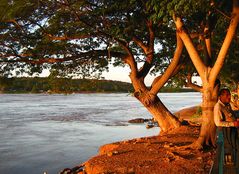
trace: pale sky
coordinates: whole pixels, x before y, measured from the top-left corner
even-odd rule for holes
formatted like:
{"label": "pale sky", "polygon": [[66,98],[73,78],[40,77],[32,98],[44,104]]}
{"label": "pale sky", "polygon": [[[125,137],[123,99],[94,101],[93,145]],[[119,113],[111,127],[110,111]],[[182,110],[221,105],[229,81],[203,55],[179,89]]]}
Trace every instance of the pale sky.
{"label": "pale sky", "polygon": [[[108,72],[104,72],[102,73],[102,77],[103,77],[107,80],[113,80],[126,82],[131,83],[129,76],[130,68],[128,66],[122,67],[114,67],[111,65],[109,66],[109,70]],[[154,77],[153,77],[149,75],[148,75],[145,80],[146,85],[151,85],[152,81],[153,81]],[[42,77],[45,77],[49,75],[49,70],[44,69],[42,73],[38,76]]]}
{"label": "pale sky", "polygon": [[[131,82],[129,77],[130,69],[128,66],[122,67],[117,67],[109,66],[109,72],[103,72],[103,78],[104,76],[106,80],[114,80],[126,82],[132,83]],[[151,85],[152,81],[153,81],[154,77],[150,75],[148,75],[145,79],[146,86],[147,85]]]}
{"label": "pale sky", "polygon": [[[113,80],[126,82],[131,83],[129,76],[130,70],[131,69],[127,66],[123,67],[114,67],[111,65],[109,66],[109,70],[108,72],[104,72],[102,73],[102,77],[103,77],[107,80]],[[150,75],[148,74],[145,79],[145,84],[149,86],[150,85],[151,85],[155,77],[155,76]],[[197,83],[197,84],[201,85],[201,81],[200,77],[193,77],[192,82],[196,81]],[[44,69],[42,74],[40,74],[40,77],[44,77],[49,75],[49,71]]]}
{"label": "pale sky", "polygon": [[[120,81],[127,82],[131,83],[129,76],[129,74],[130,70],[128,66],[122,67],[117,67],[109,66],[109,72],[103,72],[103,78],[104,76],[106,80],[115,80]],[[148,74],[145,79],[145,82],[147,86],[151,85],[153,81],[156,76],[153,76]],[[193,77],[192,80],[192,82],[196,81],[198,85],[201,85],[201,81],[200,77]]]}

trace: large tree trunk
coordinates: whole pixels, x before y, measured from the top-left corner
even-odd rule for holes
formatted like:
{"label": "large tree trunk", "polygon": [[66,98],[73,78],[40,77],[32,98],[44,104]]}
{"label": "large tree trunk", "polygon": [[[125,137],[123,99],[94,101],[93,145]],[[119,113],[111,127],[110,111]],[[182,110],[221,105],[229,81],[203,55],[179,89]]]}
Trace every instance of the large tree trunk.
{"label": "large tree trunk", "polygon": [[179,127],[181,124],[177,117],[170,112],[161,101],[157,95],[153,95],[151,94],[147,91],[143,92],[141,91],[140,93],[136,92],[135,91],[135,96],[147,109],[152,115],[154,119],[158,122],[159,126],[161,129],[161,131],[166,131]]}
{"label": "large tree trunk", "polygon": [[237,94],[239,98],[239,81],[237,84]]}
{"label": "large tree trunk", "polygon": [[[226,35],[220,50],[215,60],[216,60],[213,66],[208,66],[203,60],[195,46],[189,34],[182,25],[184,25],[182,19],[174,15],[174,20],[177,30],[178,35],[179,35],[183,42],[196,69],[198,73],[202,80],[203,86],[202,92],[203,96],[202,109],[203,113],[202,117],[203,121],[199,138],[197,140],[194,144],[198,148],[202,148],[204,144],[210,144],[215,145],[215,126],[213,116],[213,107],[217,100],[218,85],[214,86],[216,82],[217,77],[223,65],[226,58],[227,53],[231,43],[236,32],[239,21],[239,0],[233,0],[233,7],[230,24],[228,27]],[[209,56],[211,53],[208,42],[206,41],[208,53]]]}
{"label": "large tree trunk", "polygon": [[192,145],[195,145],[197,149],[199,149],[203,148],[204,145],[211,145],[215,146],[216,136],[216,126],[214,122],[214,116],[213,111],[215,103],[216,105],[217,99],[217,95],[219,87],[218,85],[214,87],[211,87],[207,82],[203,87],[203,91],[202,110],[202,124],[199,137],[195,143]]}

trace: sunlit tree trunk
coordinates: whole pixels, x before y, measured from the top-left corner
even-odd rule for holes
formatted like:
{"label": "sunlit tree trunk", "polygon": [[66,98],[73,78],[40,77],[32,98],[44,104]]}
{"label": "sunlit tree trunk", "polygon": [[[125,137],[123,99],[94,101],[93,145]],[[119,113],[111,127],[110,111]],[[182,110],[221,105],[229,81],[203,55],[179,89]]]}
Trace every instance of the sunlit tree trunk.
{"label": "sunlit tree trunk", "polygon": [[237,94],[239,98],[239,83],[238,81],[237,88]]}
{"label": "sunlit tree trunk", "polygon": [[177,69],[182,52],[183,48],[183,43],[179,36],[176,37],[177,41],[177,46],[173,57],[168,67],[163,74],[155,78],[155,79],[152,83],[151,87],[147,87],[144,82],[145,77],[149,72],[151,68],[154,57],[154,32],[152,26],[152,21],[147,21],[147,25],[149,30],[149,39],[147,44],[146,44],[136,37],[133,38],[133,40],[143,51],[145,55],[145,61],[142,67],[138,68],[133,54],[127,44],[118,40],[119,44],[124,48],[128,55],[124,59],[125,63],[129,65],[131,71],[129,76],[135,91],[134,95],[146,108],[152,115],[153,117],[158,123],[162,131],[167,131],[174,128],[179,127],[181,124],[177,117],[175,116],[166,108],[157,95],[160,90],[172,75]]}
{"label": "sunlit tree trunk", "polygon": [[[155,99],[154,103],[153,103],[149,105],[144,105],[148,111],[152,114],[155,120],[157,120],[158,123],[162,131],[166,131],[179,127],[181,124],[176,116],[171,113],[165,106],[157,96],[156,95]],[[141,103],[143,103],[142,100]]]}
{"label": "sunlit tree trunk", "polygon": [[[239,20],[239,0],[233,0],[233,9],[230,24],[228,28],[227,33],[224,40],[220,50],[218,54],[214,65],[207,65],[203,60],[193,43],[188,32],[184,29],[182,20],[178,17],[174,16],[174,20],[177,30],[178,35],[179,35],[183,42],[196,69],[202,80],[202,86],[201,91],[203,95],[202,106],[202,120],[203,120],[199,137],[193,145],[198,149],[202,148],[206,144],[210,144],[215,145],[215,126],[213,116],[213,108],[217,100],[217,94],[219,86],[216,82],[217,77],[225,61],[226,55],[231,43],[236,31]],[[207,47],[209,53],[211,54],[211,48]],[[206,46],[210,46],[209,44]]]}
{"label": "sunlit tree trunk", "polygon": [[134,95],[145,107],[151,114],[156,121],[158,122],[159,126],[161,129],[161,131],[166,131],[179,127],[181,124],[177,117],[170,112],[161,101],[158,96],[151,93],[150,92],[144,84],[140,84],[140,80],[136,80],[137,82],[137,84],[135,84],[136,82],[133,82],[134,86],[136,90],[134,93]]}
{"label": "sunlit tree trunk", "polygon": [[202,89],[203,93],[202,102],[201,108],[202,106],[202,124],[200,133],[199,137],[195,143],[194,142],[195,147],[199,149],[203,148],[203,144],[215,146],[216,134],[216,127],[214,121],[214,116],[213,111],[215,103],[216,105],[217,100],[217,96],[219,88],[219,84],[218,84],[214,87],[210,84],[209,83],[205,83]]}

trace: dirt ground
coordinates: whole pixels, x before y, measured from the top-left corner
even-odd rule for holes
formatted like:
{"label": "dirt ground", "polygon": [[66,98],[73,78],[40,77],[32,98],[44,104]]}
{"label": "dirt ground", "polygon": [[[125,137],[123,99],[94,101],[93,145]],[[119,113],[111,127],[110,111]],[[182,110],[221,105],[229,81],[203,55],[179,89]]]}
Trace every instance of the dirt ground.
{"label": "dirt ground", "polygon": [[[166,133],[162,133],[158,136],[146,137],[108,144],[101,146],[98,155],[90,159],[83,164],[85,170],[77,173],[81,174],[85,173],[90,174],[185,174],[208,174],[213,164],[213,160],[215,155],[215,149],[208,149],[203,151],[195,150],[186,147],[196,140],[199,134],[200,126],[183,126]],[[184,111],[188,121],[190,118],[186,113],[186,109]],[[193,114],[192,108],[187,111],[191,111],[189,115]]]}

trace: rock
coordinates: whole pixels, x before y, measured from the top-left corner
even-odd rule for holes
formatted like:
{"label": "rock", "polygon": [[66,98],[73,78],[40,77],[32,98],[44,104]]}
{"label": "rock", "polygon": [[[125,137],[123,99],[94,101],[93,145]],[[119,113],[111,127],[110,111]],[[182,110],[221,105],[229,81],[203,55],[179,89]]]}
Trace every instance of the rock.
{"label": "rock", "polygon": [[166,144],[162,147],[166,148],[170,148],[170,145],[168,144]]}
{"label": "rock", "polygon": [[116,169],[117,173],[123,173],[121,174],[125,173],[128,173],[128,171],[127,167],[120,167]]}
{"label": "rock", "polygon": [[60,172],[59,174],[70,174],[72,172],[70,168],[66,168],[61,171]]}
{"label": "rock", "polygon": [[146,128],[149,129],[155,126],[152,125],[154,124],[146,124]]}
{"label": "rock", "polygon": [[108,152],[112,152],[113,151],[118,147],[120,146],[117,144],[107,144],[105,145],[100,147],[99,152],[99,154],[103,155],[101,154],[107,154]]}
{"label": "rock", "polygon": [[152,119],[137,118],[135,119],[130,120],[127,122],[132,123],[143,123],[148,121]]}
{"label": "rock", "polygon": [[129,173],[133,173],[134,172],[134,168],[129,168],[128,171]]}
{"label": "rock", "polygon": [[147,130],[148,129],[154,127],[158,127],[159,126],[157,121],[153,121],[151,120],[147,122],[146,125]]}
{"label": "rock", "polygon": [[202,157],[197,157],[198,160],[202,160]]}
{"label": "rock", "polygon": [[170,162],[170,159],[166,157],[167,158],[163,158],[163,161],[166,162]]}
{"label": "rock", "polygon": [[127,144],[129,142],[127,141],[123,141],[122,144]]}
{"label": "rock", "polygon": [[137,138],[136,141],[136,142],[140,142],[141,140],[141,138]]}
{"label": "rock", "polygon": [[108,156],[110,157],[113,156],[113,152],[108,152],[107,155]]}
{"label": "rock", "polygon": [[117,151],[113,151],[111,152],[107,152],[107,156],[111,157],[111,156],[119,154],[119,152]]}
{"label": "rock", "polygon": [[173,143],[169,143],[170,148],[171,147],[174,147],[174,144]]}

